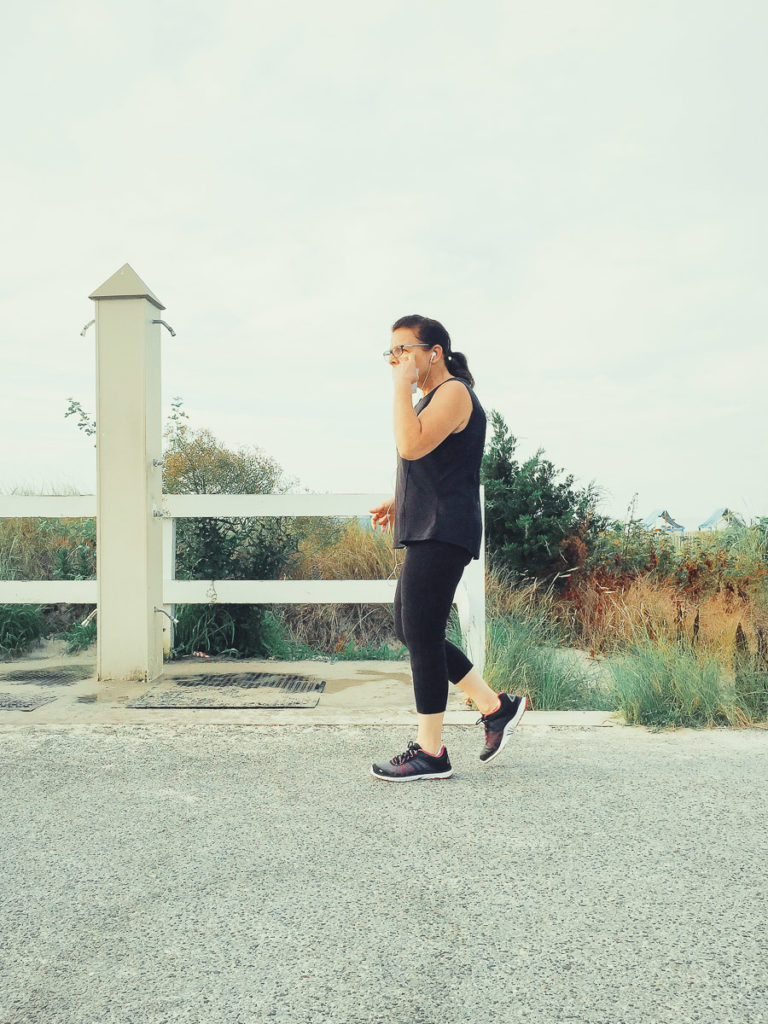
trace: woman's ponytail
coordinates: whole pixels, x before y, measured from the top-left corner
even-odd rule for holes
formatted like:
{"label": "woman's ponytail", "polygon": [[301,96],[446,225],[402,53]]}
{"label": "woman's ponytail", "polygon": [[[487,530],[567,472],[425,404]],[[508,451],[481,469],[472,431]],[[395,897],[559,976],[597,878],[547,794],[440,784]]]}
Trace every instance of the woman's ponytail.
{"label": "woman's ponytail", "polygon": [[469,370],[466,357],[463,353],[451,351],[451,339],[446,329],[439,321],[416,314],[399,318],[392,326],[393,331],[402,327],[412,329],[420,341],[427,344],[431,348],[439,344],[442,348],[446,367],[451,374],[464,380],[472,387],[475,381]]}
{"label": "woman's ponytail", "polygon": [[460,352],[450,351],[445,354],[445,364],[450,373],[454,376],[461,378],[467,382],[470,386],[474,386],[474,378],[469,370],[467,360],[464,354]]}

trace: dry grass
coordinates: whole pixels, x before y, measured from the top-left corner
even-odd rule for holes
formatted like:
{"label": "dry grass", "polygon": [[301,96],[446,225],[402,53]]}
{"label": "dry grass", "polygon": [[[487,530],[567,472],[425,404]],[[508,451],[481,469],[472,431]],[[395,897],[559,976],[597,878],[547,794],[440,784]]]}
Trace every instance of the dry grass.
{"label": "dry grass", "polygon": [[[62,555],[72,557],[79,546],[89,545],[95,570],[95,519],[65,518],[22,517],[16,518],[0,519],[0,579],[32,580],[57,578],[56,569],[61,563]],[[38,494],[26,488],[14,488],[6,493],[14,495]],[[71,488],[48,493],[70,495],[80,494],[77,490]]]}
{"label": "dry grass", "polygon": [[550,615],[555,621],[559,617],[556,598],[552,587],[545,587],[538,579],[522,578],[507,570],[486,568],[486,617],[491,618],[502,618],[515,617],[527,619],[533,614],[540,615]]}
{"label": "dry grass", "polygon": [[596,652],[611,654],[626,650],[641,630],[652,640],[663,642],[685,639],[718,659],[724,670],[730,672],[737,630],[740,622],[751,650],[756,650],[758,642],[758,629],[768,630],[768,609],[748,593],[727,585],[714,593],[693,598],[683,593],[675,585],[644,575],[632,581],[628,586],[611,588],[597,583],[592,587],[580,587],[578,593],[578,610],[579,630],[584,646]]}
{"label": "dry grass", "polygon": [[368,529],[357,520],[350,520],[343,525],[309,520],[302,525],[298,543],[299,547],[285,575],[294,579],[384,579],[396,577],[405,554],[404,549],[393,549],[391,537]]}
{"label": "dry grass", "polygon": [[[96,579],[96,522],[95,518],[67,517],[22,517],[0,519],[0,579],[9,580]],[[61,602],[40,605],[44,618],[43,634],[66,630],[82,619],[93,605]],[[26,495],[41,493],[27,488],[15,487],[3,494]],[[81,493],[70,487],[43,493],[73,495]],[[6,616],[19,613],[17,608],[14,612],[5,611]]]}
{"label": "dry grass", "polygon": [[[397,578],[405,553],[404,549],[393,549],[391,536],[372,531],[355,519],[341,524],[326,520],[308,520],[301,523],[298,550],[285,574],[288,579],[380,579]],[[402,647],[395,634],[392,609],[386,605],[337,604],[315,605],[281,605],[280,615],[293,641],[335,654],[341,653],[351,641],[356,648],[374,650],[386,645],[397,651]]]}

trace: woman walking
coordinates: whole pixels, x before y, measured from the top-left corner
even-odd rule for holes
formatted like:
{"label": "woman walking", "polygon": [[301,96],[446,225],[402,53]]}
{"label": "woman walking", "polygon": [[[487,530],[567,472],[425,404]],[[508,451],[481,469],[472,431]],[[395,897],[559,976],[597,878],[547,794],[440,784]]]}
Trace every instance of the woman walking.
{"label": "woman walking", "polygon": [[[461,650],[444,637],[455,591],[466,565],[480,554],[482,527],[478,481],[486,431],[486,416],[473,390],[474,381],[463,353],[452,351],[449,334],[439,321],[413,314],[395,321],[390,349],[385,354],[392,369],[394,392],[394,430],[398,456],[396,495],[371,511],[373,527],[394,533],[394,546],[407,548],[394,599],[395,632],[409,650],[418,720],[417,740],[389,761],[372,764],[373,776],[389,781],[448,778],[453,770],[441,735],[449,681],[459,686],[479,707],[486,740],[479,759],[486,764],[498,755],[526,709],[526,697],[493,692]],[[411,403],[414,385],[423,393],[416,406]]]}

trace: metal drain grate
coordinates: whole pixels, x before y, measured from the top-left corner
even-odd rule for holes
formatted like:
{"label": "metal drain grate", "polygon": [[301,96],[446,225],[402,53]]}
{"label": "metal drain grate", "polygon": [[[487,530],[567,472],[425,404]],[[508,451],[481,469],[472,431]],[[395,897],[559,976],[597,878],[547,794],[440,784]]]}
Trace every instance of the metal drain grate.
{"label": "metal drain grate", "polygon": [[79,681],[91,678],[95,673],[95,665],[84,664],[77,666],[53,667],[48,668],[44,667],[33,669],[15,670],[5,673],[0,672],[0,683],[25,683],[45,686],[64,685],[71,685]]}
{"label": "metal drain grate", "polygon": [[276,687],[292,692],[300,692],[311,691],[317,687],[317,680],[311,677],[298,675],[254,672],[236,672],[234,673],[202,673],[173,676],[161,676],[159,682],[167,682],[183,686],[224,686],[253,687],[259,686]]}
{"label": "metal drain grate", "polygon": [[287,674],[248,672],[222,674],[202,673],[179,676],[161,676],[152,688],[124,706],[135,708],[312,708],[317,705],[326,683],[311,677]]}
{"label": "metal drain grate", "polygon": [[0,693],[0,711],[31,711],[40,706],[56,699],[55,695],[34,694],[23,696],[7,693]]}

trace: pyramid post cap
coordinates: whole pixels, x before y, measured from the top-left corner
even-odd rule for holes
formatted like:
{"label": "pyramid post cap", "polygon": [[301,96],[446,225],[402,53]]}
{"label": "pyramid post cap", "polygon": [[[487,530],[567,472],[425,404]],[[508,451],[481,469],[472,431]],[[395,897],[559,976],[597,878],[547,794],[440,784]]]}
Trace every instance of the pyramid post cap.
{"label": "pyramid post cap", "polygon": [[158,309],[162,310],[166,308],[136,273],[130,265],[126,263],[97,289],[89,295],[90,299],[96,300],[107,299],[144,298],[153,303]]}

